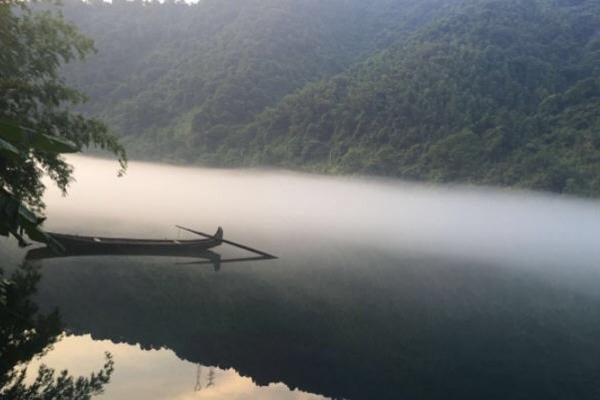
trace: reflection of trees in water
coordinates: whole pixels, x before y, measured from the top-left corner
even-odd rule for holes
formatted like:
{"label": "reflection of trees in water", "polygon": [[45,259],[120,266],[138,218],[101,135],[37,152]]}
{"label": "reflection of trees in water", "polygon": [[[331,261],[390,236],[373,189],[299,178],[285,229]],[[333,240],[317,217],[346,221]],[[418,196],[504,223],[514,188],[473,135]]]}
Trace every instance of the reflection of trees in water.
{"label": "reflection of trees in water", "polygon": [[213,367],[209,367],[209,371],[207,377],[207,382],[203,387],[202,382],[202,370],[203,368],[201,364],[197,364],[196,382],[194,390],[196,393],[206,388],[215,386],[215,381],[216,373]]}
{"label": "reflection of trees in water", "polygon": [[41,277],[37,269],[26,265],[16,270],[9,279],[3,279],[3,273],[0,269],[0,399],[26,399],[30,400],[41,399],[47,400],[56,399],[88,399],[95,395],[102,393],[112,374],[114,363],[110,354],[106,352],[106,362],[101,370],[86,377],[73,377],[65,370],[58,372],[44,365],[40,366],[34,381],[27,382],[27,367],[30,361],[47,353],[62,335],[62,324],[57,310],[45,315],[38,312],[38,308],[31,298]]}
{"label": "reflection of trees in water", "polygon": [[[258,386],[281,381],[290,388],[339,398],[362,399],[427,398],[431,399],[462,398],[507,399],[518,393],[535,393],[544,398],[570,398],[568,393],[576,393],[578,399],[600,398],[600,387],[594,383],[600,350],[596,340],[600,333],[600,296],[589,296],[518,271],[482,265],[455,264],[436,261],[403,264],[393,259],[381,266],[372,261],[367,268],[329,268],[315,263],[315,267],[261,269],[250,267],[224,270],[221,274],[210,274],[202,270],[169,265],[116,260],[91,262],[87,264],[52,265],[52,274],[45,278],[43,289],[48,302],[60,304],[70,328],[78,334],[91,333],[94,338],[138,344],[147,349],[167,347],[183,359],[224,369],[233,368],[242,376],[250,377]],[[202,371],[203,388],[208,371]],[[193,383],[193,372],[189,378],[190,390]]]}
{"label": "reflection of trees in water", "polygon": [[202,374],[202,366],[199,364],[197,364],[196,385],[195,383],[194,391],[196,391],[197,392],[202,390],[202,384],[201,380]]}
{"label": "reflection of trees in water", "polygon": [[213,368],[212,367],[209,371],[208,380],[206,387],[211,387],[215,385],[215,372]]}

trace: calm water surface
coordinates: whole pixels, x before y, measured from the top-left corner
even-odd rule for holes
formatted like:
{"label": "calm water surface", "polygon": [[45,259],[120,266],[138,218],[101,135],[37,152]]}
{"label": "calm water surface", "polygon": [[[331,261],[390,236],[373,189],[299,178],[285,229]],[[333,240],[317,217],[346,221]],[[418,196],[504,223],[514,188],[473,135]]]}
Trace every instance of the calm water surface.
{"label": "calm water surface", "polygon": [[[38,261],[43,274],[36,300],[46,311],[58,307],[69,332],[40,362],[83,375],[101,367],[104,350],[114,354],[116,372],[103,397],[113,399],[372,399],[475,398],[479,399],[600,398],[600,203],[531,193],[461,188],[436,188],[383,180],[324,177],[273,171],[224,171],[132,163],[125,178],[117,179],[115,162],[72,156],[77,179],[66,198],[53,188],[47,191],[47,230],[99,235],[189,238],[173,227],[174,223],[212,232],[221,224],[227,237],[279,255],[276,261],[223,264],[220,272],[193,259],[148,257],[90,257]],[[3,244],[5,264],[17,264],[24,253]],[[224,247],[217,250],[226,257],[243,255],[241,251]]]}

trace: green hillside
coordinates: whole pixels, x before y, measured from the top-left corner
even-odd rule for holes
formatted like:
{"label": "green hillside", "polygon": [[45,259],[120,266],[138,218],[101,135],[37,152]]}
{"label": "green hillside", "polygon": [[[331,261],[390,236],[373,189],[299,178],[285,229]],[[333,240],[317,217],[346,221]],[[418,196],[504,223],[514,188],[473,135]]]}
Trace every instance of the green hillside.
{"label": "green hillside", "polygon": [[565,2],[506,0],[472,3],[421,31],[408,43],[393,47],[344,74],[309,86],[261,115],[239,135],[239,147],[224,145],[215,159],[233,160],[233,148],[246,156],[243,162],[301,167],[309,165],[323,170],[397,176],[417,180],[513,185],[562,192],[597,195],[600,191],[600,34],[600,11],[596,2]]}
{"label": "green hillside", "polygon": [[524,187],[585,195],[600,195],[600,4],[591,0],[478,0],[456,1],[368,0],[293,1],[289,0],[207,0],[196,5],[125,2],[84,4],[75,2],[66,4],[65,14],[96,40],[99,53],[86,64],[68,69],[65,74],[91,96],[85,111],[102,117],[123,137],[133,157],[220,166],[270,165],[330,172],[371,174],[440,182],[464,182]]}
{"label": "green hillside", "polygon": [[195,162],[207,159],[201,149],[211,149],[231,132],[252,121],[256,115],[307,84],[338,73],[377,50],[385,48],[442,12],[443,6],[457,0],[429,0],[418,2],[411,0],[206,0],[197,4],[115,1],[111,4],[100,1],[85,3],[75,0],[68,0],[63,7],[65,17],[94,39],[99,53],[82,64],[67,66],[65,77],[89,95],[89,101],[83,111],[103,118],[123,139],[131,156],[185,162]]}

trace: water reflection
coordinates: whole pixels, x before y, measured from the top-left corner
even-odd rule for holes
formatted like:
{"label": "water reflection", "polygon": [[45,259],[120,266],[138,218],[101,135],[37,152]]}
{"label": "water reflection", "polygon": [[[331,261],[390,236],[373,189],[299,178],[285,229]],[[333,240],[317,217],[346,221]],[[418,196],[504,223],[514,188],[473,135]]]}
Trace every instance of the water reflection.
{"label": "water reflection", "polygon": [[174,399],[178,400],[193,399],[208,399],[221,400],[230,399],[247,400],[254,399],[277,400],[323,400],[323,397],[291,389],[281,383],[259,387],[248,377],[241,376],[232,369],[226,369],[183,362],[169,349],[143,350],[137,345],[116,344],[106,340],[93,340],[89,335],[75,336],[71,334],[55,345],[55,349],[30,367],[35,369],[38,363],[43,362],[58,368],[70,368],[73,372],[84,371],[95,368],[98,358],[108,348],[119,366],[102,398],[135,400],[150,399]]}
{"label": "water reflection", "polygon": [[104,387],[109,381],[113,371],[114,363],[110,353],[105,353],[106,362],[98,372],[86,377],[75,378],[65,369],[59,373],[42,363],[33,368],[33,359],[44,355],[60,337],[62,332],[62,323],[56,310],[48,314],[38,313],[38,308],[31,298],[41,277],[37,270],[27,265],[23,266],[13,272],[9,279],[3,279],[3,270],[0,273],[0,398],[7,400],[33,400],[37,399],[56,400],[67,398],[75,400],[84,400],[103,392]]}
{"label": "water reflection", "polygon": [[[525,393],[557,398],[576,394],[577,398],[593,398],[600,348],[596,340],[600,332],[600,297],[582,294],[533,276],[492,266],[449,262],[444,260],[387,258],[365,251],[344,250],[346,264],[338,265],[339,259],[307,258],[301,263],[288,261],[277,266],[263,265],[230,267],[218,273],[151,260],[113,260],[110,265],[89,260],[85,264],[51,265],[40,295],[47,304],[60,304],[72,332],[134,345],[139,343],[144,350],[171,348],[180,359],[224,369],[232,368],[264,387],[276,381],[303,391],[342,398],[447,398],[448,393],[465,398],[516,398],[514,394]],[[165,374],[169,366],[158,367]]]}

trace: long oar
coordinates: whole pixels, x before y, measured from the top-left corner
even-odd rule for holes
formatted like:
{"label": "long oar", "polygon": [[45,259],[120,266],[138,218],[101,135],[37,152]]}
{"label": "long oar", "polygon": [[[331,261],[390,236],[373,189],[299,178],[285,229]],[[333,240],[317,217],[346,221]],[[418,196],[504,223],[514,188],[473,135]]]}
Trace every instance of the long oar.
{"label": "long oar", "polygon": [[[255,257],[237,258],[228,259],[224,259],[217,261],[220,264],[227,263],[253,261],[258,261],[262,260],[273,259],[270,257],[259,256]],[[177,265],[194,265],[213,264],[216,262],[210,261],[193,261],[189,262],[181,262],[175,264]]]}
{"label": "long oar", "polygon": [[[268,253],[259,250],[245,245],[233,242],[228,240],[222,239],[222,242],[260,255],[268,259],[277,259],[277,257]],[[190,229],[182,226],[176,225],[177,228],[208,238],[212,238],[215,236],[209,234]]]}

